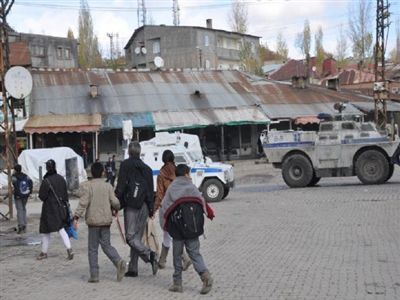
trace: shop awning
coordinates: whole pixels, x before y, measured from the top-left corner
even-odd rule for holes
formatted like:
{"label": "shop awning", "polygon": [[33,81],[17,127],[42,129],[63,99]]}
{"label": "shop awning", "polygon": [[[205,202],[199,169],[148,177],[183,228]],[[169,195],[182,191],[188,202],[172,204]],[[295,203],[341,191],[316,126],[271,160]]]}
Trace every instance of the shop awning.
{"label": "shop awning", "polygon": [[102,130],[115,129],[122,129],[122,122],[126,120],[131,120],[133,128],[155,127],[153,118],[152,113],[148,112],[139,113],[121,114],[120,115],[114,114],[104,115],[102,121]]}
{"label": "shop awning", "polygon": [[24,131],[31,134],[34,133],[51,133],[74,132],[95,132],[99,130],[101,125],[101,114],[93,114],[89,115],[83,114],[74,114],[72,115],[60,115],[30,116],[27,122],[24,127]]}
{"label": "shop awning", "polygon": [[234,125],[257,124],[267,124],[270,120],[261,111],[256,108],[242,107],[244,108],[221,108],[197,110],[177,111],[171,111],[153,112],[153,117],[156,131],[171,130],[179,129],[198,128],[205,127],[211,125]]}

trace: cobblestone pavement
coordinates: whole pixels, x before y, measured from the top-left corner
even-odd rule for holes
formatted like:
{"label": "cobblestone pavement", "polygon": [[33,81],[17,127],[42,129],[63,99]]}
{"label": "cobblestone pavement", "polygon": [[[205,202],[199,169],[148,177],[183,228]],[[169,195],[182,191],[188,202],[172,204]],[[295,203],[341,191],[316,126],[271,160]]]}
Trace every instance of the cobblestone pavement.
{"label": "cobblestone pavement", "polygon": [[[115,269],[103,254],[99,255],[101,282],[97,284],[88,284],[87,241],[87,228],[81,223],[79,240],[72,243],[76,254],[74,261],[64,261],[65,251],[58,236],[54,235],[47,260],[38,262],[34,258],[41,246],[18,246],[0,247],[0,299],[177,299],[350,299],[400,299],[400,167],[396,168],[394,176],[387,184],[374,186],[363,185],[355,178],[322,179],[317,187],[290,190],[282,181],[279,170],[275,170],[264,164],[255,165],[253,161],[234,162],[237,185],[226,200],[213,204],[217,217],[206,225],[206,239],[201,238],[201,251],[209,268],[215,279],[213,290],[207,296],[199,296],[201,282],[192,267],[184,275],[184,294],[175,294],[167,291],[173,272],[170,256],[166,268],[153,277],[150,266],[140,262],[139,278],[126,278],[119,284],[115,279]],[[29,202],[30,220],[30,236],[37,235],[40,202]],[[122,242],[113,223],[112,230],[112,241],[123,257],[128,258],[128,248]],[[14,223],[0,222],[2,233]],[[14,235],[9,233],[1,236],[3,240]]]}

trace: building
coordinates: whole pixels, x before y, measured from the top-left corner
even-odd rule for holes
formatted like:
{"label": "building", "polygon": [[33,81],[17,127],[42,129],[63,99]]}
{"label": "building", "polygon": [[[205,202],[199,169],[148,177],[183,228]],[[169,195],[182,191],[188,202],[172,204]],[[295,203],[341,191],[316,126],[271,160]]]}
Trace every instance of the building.
{"label": "building", "polygon": [[9,31],[10,60],[11,66],[16,65],[35,68],[78,68],[78,59],[77,40],[74,39],[44,35],[23,33],[19,33],[14,31]]}
{"label": "building", "polygon": [[164,61],[164,68],[191,68],[214,69],[239,69],[241,66],[240,51],[245,44],[249,50],[251,56],[259,63],[258,49],[260,42],[260,37],[246,34],[242,34],[223,30],[213,29],[212,24],[212,19],[207,19],[207,27],[182,26],[148,25],[142,26],[135,30],[125,47],[126,60],[129,68],[146,68],[155,69],[154,58],[159,55]]}

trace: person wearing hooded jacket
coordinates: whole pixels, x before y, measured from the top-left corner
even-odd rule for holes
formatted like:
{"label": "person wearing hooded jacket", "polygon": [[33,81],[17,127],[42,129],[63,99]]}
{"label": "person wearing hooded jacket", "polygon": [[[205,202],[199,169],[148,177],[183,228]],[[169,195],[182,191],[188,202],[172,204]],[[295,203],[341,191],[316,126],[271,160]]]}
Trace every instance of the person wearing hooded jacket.
{"label": "person wearing hooded jacket", "polygon": [[[161,206],[161,202],[165,195],[168,188],[173,181],[176,177],[175,172],[176,167],[174,161],[175,158],[173,152],[170,150],[165,150],[162,155],[162,160],[164,164],[160,170],[160,172],[157,178],[157,185],[155,203],[155,210],[158,210]],[[163,230],[163,237],[161,253],[158,265],[160,269],[164,269],[166,265],[167,256],[172,243],[172,238],[167,231]],[[185,250],[183,252],[182,256],[183,270],[187,270],[192,263]],[[162,222],[162,216],[160,213],[160,225]]]}
{"label": "person wearing hooded jacket", "polygon": [[71,243],[67,233],[64,228],[68,223],[68,213],[66,213],[67,218],[63,219],[61,210],[66,208],[60,206],[60,202],[68,202],[68,197],[66,181],[61,175],[57,174],[56,165],[54,160],[51,159],[46,162],[46,170],[47,172],[43,178],[39,191],[39,199],[43,202],[42,206],[39,231],[42,235],[42,251],[37,257],[38,260],[46,259],[50,241],[50,233],[58,231],[67,250],[67,259],[72,260],[74,256],[71,246]]}
{"label": "person wearing hooded jacket", "polygon": [[[146,262],[151,264],[153,275],[156,275],[158,268],[158,259],[157,254],[148,247],[144,245],[142,239],[146,226],[148,217],[153,217],[154,213],[154,189],[152,172],[151,168],[140,159],[141,147],[139,142],[135,141],[129,144],[128,149],[129,158],[125,160],[121,163],[116,187],[115,191],[116,197],[120,200],[121,206],[124,210],[124,219],[126,238],[127,244],[131,247],[130,256],[130,261],[128,266],[128,270],[125,274],[126,277],[138,277],[138,258],[140,257]],[[131,178],[135,178],[137,176],[141,176],[146,184],[145,190],[146,196],[143,203],[138,209],[131,206],[127,198],[128,186]]]}

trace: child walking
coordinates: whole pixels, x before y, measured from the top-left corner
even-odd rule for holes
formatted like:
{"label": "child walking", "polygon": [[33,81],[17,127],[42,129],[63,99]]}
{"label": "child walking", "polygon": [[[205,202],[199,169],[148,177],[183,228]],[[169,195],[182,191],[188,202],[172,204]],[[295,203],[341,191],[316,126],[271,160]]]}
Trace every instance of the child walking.
{"label": "child walking", "polygon": [[91,166],[91,172],[94,179],[83,185],[80,195],[80,200],[77,208],[74,214],[74,227],[77,228],[79,219],[85,214],[85,219],[88,226],[88,255],[90,271],[90,277],[88,282],[93,283],[99,282],[98,248],[99,244],[106,255],[113,263],[117,269],[117,281],[121,281],[124,276],[126,266],[126,262],[122,260],[116,249],[111,245],[110,238],[110,228],[112,221],[112,215],[118,211],[120,207],[119,200],[115,197],[113,187],[104,181],[102,177],[104,173],[104,168],[101,163],[97,162]]}

